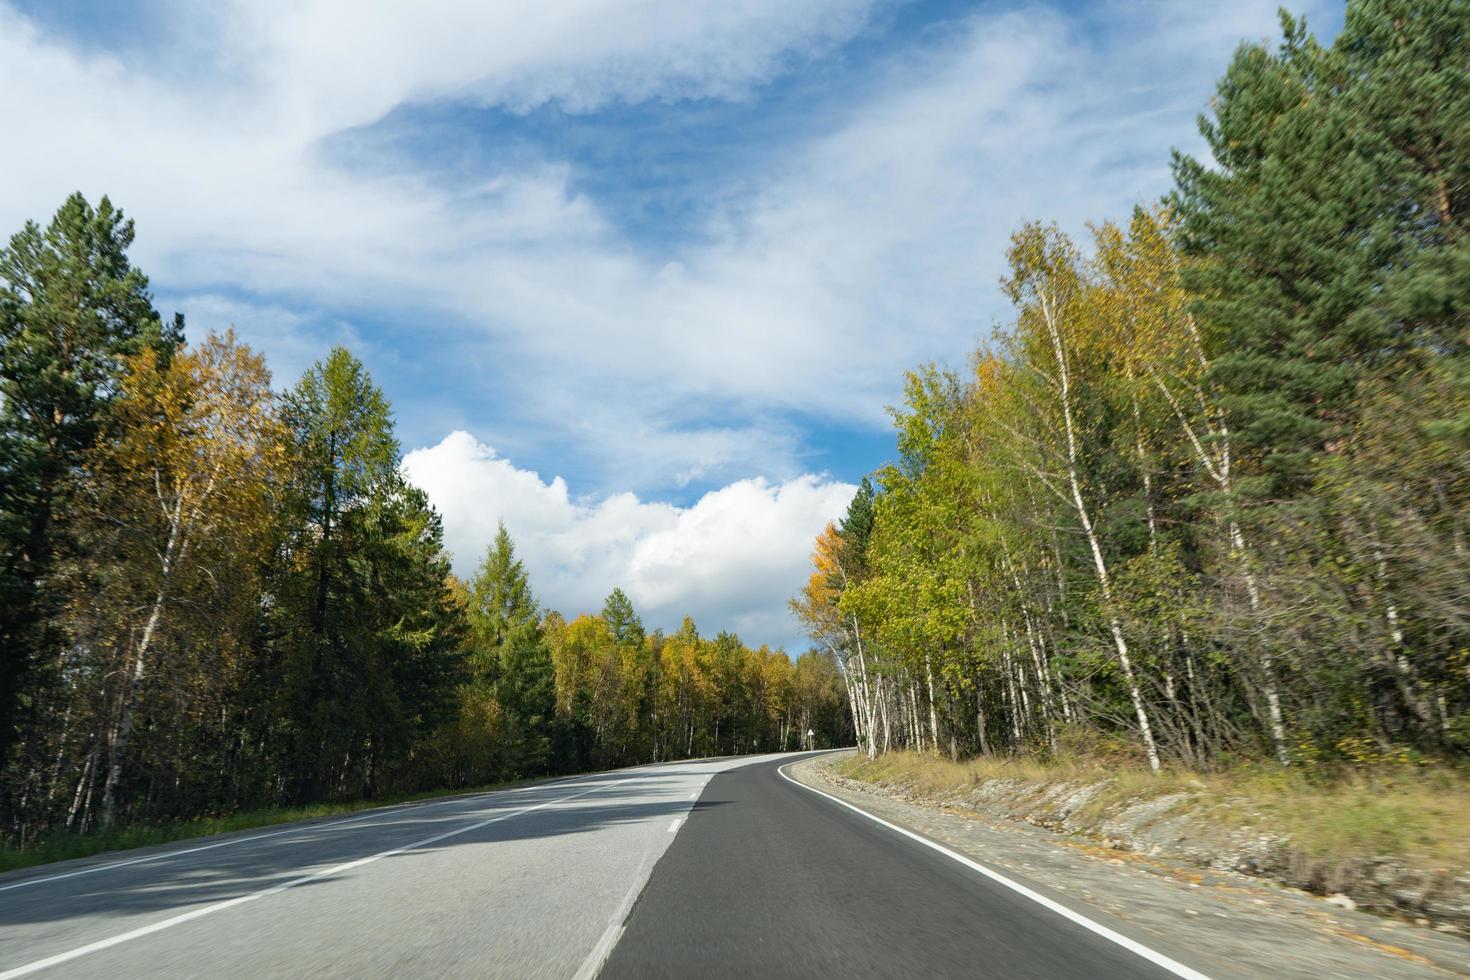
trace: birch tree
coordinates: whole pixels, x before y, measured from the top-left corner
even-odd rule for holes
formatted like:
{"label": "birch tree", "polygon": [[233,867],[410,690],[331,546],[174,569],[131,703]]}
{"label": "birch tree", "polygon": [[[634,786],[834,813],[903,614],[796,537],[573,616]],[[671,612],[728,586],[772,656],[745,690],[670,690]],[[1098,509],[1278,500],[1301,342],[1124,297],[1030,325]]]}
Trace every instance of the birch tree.
{"label": "birch tree", "polygon": [[[1018,372],[1035,394],[1029,405],[1041,423],[1022,460],[1040,484],[1058,498],[1070,504],[1088,549],[1106,622],[1150,766],[1157,772],[1160,761],[1134,659],[1117,607],[1113,578],[1096,521],[1095,489],[1087,483],[1087,454],[1091,421],[1083,406],[1084,398],[1097,396],[1087,388],[1097,380],[1086,372],[1089,327],[1096,329],[1095,311],[1089,304],[1089,291],[1074,246],[1058,231],[1031,224],[1014,235],[1008,256],[1012,273],[1002,284],[1019,311],[1015,338]],[[1013,436],[1022,431],[1020,424],[1006,424],[1005,431]]]}
{"label": "birch tree", "polygon": [[158,637],[176,604],[222,577],[221,564],[254,564],[263,559],[272,517],[272,493],[284,456],[284,432],[275,412],[269,374],[261,357],[239,344],[231,333],[211,335],[195,348],[177,353],[166,362],[154,351],[144,351],[129,362],[115,410],[122,435],[101,447],[92,464],[104,492],[102,520],[118,523],[120,536],[132,556],[127,563],[135,614],[118,623],[119,689],[106,737],[107,767],[103,793],[102,823],[110,826],[116,819],[119,789],[145,681],[157,668]]}

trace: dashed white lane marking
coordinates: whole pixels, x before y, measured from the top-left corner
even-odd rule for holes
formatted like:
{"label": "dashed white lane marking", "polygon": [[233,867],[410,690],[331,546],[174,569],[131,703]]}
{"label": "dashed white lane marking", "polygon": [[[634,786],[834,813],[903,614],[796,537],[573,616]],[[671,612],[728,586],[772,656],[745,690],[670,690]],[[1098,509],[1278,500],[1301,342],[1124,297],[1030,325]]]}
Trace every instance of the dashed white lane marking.
{"label": "dashed white lane marking", "polygon": [[612,922],[606,929],[575,975],[575,980],[589,980],[598,974],[623,934],[625,928],[623,922]]}
{"label": "dashed white lane marking", "polygon": [[615,782],[590,788],[574,794],[498,815],[457,829],[438,834],[352,861],[340,864],[251,893],[209,905],[95,942],[44,958],[0,973],[0,980],[11,980],[140,938],[221,911],[281,892],[299,885],[359,867],[420,847],[477,830],[498,822],[581,797],[619,784]]}
{"label": "dashed white lane marking", "polygon": [[[590,980],[598,975],[625,931],[626,919],[637,896],[648,879],[644,869],[640,869],[635,881],[599,939],[574,975],[574,980]],[[712,777],[707,777],[699,783],[699,789],[690,794],[689,800],[697,800]],[[676,834],[685,819],[681,817],[673,819],[667,833]]]}
{"label": "dashed white lane marking", "polygon": [[[575,975],[573,980],[589,980],[597,976],[624,933],[627,919],[636,895],[640,893],[647,879],[646,870],[640,868],[640,873],[604,932]],[[700,780],[697,790],[689,797],[696,801],[714,777],[712,773]],[[669,832],[677,831],[678,820]],[[766,761],[770,757],[763,757],[760,761]]]}
{"label": "dashed white lane marking", "polygon": [[1082,914],[1047,897],[955,851],[888,821],[835,796],[801,782],[787,774],[786,770],[793,763],[778,767],[778,773],[788,782],[819,795],[940,853],[1058,914],[1097,935],[1122,947],[1184,980],[1211,980],[1208,976],[1088,918]]}
{"label": "dashed white lane marking", "polygon": [[[504,793],[516,794],[543,788],[535,785],[468,795],[458,795],[447,799],[389,807],[375,807],[365,813],[350,817],[295,825],[285,829],[154,854],[132,859],[111,862],[66,873],[24,880],[0,886],[0,891],[23,888],[141,864],[165,861],[193,854],[287,835],[326,831],[376,818],[392,818],[405,814],[413,814],[441,806],[473,800],[478,797]],[[572,778],[564,782],[581,782],[590,777],[606,776],[614,773],[595,773]]]}

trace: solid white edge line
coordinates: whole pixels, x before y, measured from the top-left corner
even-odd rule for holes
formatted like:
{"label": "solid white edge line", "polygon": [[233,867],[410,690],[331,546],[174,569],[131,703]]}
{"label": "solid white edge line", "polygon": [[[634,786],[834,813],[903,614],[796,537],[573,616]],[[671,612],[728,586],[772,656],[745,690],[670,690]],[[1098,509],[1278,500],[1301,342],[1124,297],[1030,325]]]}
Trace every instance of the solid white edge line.
{"label": "solid white edge line", "polygon": [[795,762],[779,766],[777,771],[786,781],[817,794],[946,856],[1050,910],[1097,935],[1186,980],[1211,980],[1208,976],[1113,930],[960,853],[875,815],[853,804],[795,779],[784,771]]}
{"label": "solid white edge line", "polygon": [[[346,819],[335,820],[239,838],[127,860],[112,862],[57,875],[25,880],[0,887],[2,891],[42,884],[124,867],[159,861],[214,849],[312,830],[331,828],[359,822],[375,816],[390,816],[376,811],[372,813],[354,816]],[[427,805],[440,805],[436,802]]]}
{"label": "solid white edge line", "polygon": [[27,975],[221,911],[281,892],[302,884],[369,864],[400,853],[477,830],[492,824],[584,796],[618,784],[614,782],[590,788],[574,794],[502,814],[459,828],[324,869],[257,891],[206,906],[1,972],[0,980],[10,980]]}
{"label": "solid white edge line", "polygon": [[[411,802],[371,808],[368,812],[338,819],[327,819],[312,823],[295,822],[289,828],[177,850],[172,850],[127,860],[109,862],[61,874],[29,879],[0,886],[0,892],[58,881],[100,872],[147,863],[163,861],[205,851],[287,835],[340,827],[379,817],[395,817],[403,813],[410,813],[458,802],[464,802],[500,793],[520,793],[545,787],[550,784],[543,783],[524,787],[513,787],[455,796],[441,800]],[[570,777],[555,782],[581,781],[618,772],[614,770],[607,773],[594,773]]]}
{"label": "solid white edge line", "polygon": [[623,922],[612,922],[607,928],[574,976],[574,980],[590,980],[598,975],[623,934],[625,927]]}

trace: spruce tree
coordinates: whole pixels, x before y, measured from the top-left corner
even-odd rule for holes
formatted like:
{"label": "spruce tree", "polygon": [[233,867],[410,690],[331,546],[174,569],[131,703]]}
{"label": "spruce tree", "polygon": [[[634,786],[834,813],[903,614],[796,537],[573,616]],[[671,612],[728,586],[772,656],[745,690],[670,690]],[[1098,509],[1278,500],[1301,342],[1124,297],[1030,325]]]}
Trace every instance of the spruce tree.
{"label": "spruce tree", "polygon": [[870,478],[865,476],[861,481],[844,517],[838,524],[837,531],[843,543],[842,562],[849,578],[859,578],[867,566],[867,551],[875,524],[876,506],[876,494]]}
{"label": "spruce tree", "polygon": [[606,600],[601,614],[619,645],[641,647],[645,638],[645,632],[641,621],[628,597],[619,587],[615,587]]}
{"label": "spruce tree", "polygon": [[469,619],[475,662],[484,664],[493,672],[497,696],[505,717],[505,758],[512,771],[519,774],[543,772],[549,764],[555,705],[554,672],[550,653],[541,635],[540,616],[522,561],[516,557],[514,545],[502,522],[471,587]]}
{"label": "spruce tree", "polygon": [[273,613],[282,668],[281,701],[291,738],[298,797],[314,798],[330,791],[369,794],[377,790],[380,775],[447,711],[457,668],[458,638],[439,521],[421,490],[406,483],[399,470],[399,451],[388,402],[359,361],[340,346],[312,368],[286,397],[283,416],[293,435],[293,471]]}
{"label": "spruce tree", "polygon": [[[442,521],[423,491],[395,473],[367,507],[366,540],[370,560],[362,566],[372,610],[373,647],[370,662],[379,682],[367,689],[366,731],[379,764],[386,763],[390,769],[409,756],[411,749],[454,713],[454,691],[465,675],[463,643],[466,623],[450,592],[450,562],[443,543]],[[408,788],[428,788],[419,775],[411,775]],[[379,788],[370,782],[364,791],[371,794]]]}

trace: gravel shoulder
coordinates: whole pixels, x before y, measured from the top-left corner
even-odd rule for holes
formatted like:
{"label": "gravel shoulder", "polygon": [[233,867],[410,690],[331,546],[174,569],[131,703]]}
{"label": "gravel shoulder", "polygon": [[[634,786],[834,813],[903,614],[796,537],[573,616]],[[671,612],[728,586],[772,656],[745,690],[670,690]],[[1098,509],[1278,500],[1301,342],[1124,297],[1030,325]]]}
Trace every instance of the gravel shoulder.
{"label": "gravel shoulder", "polygon": [[842,755],[827,755],[799,762],[786,770],[795,778],[1006,873],[1083,911],[1097,912],[1121,924],[1141,941],[1157,943],[1162,952],[1187,947],[1190,961],[1214,977],[1365,977],[1405,978],[1470,976],[1470,943],[1460,936],[1342,908],[1300,890],[1272,886],[1244,875],[1185,866],[1160,857],[1102,847],[1091,841],[1062,835],[1025,823],[911,798],[901,799],[881,788],[841,777],[832,768]]}

